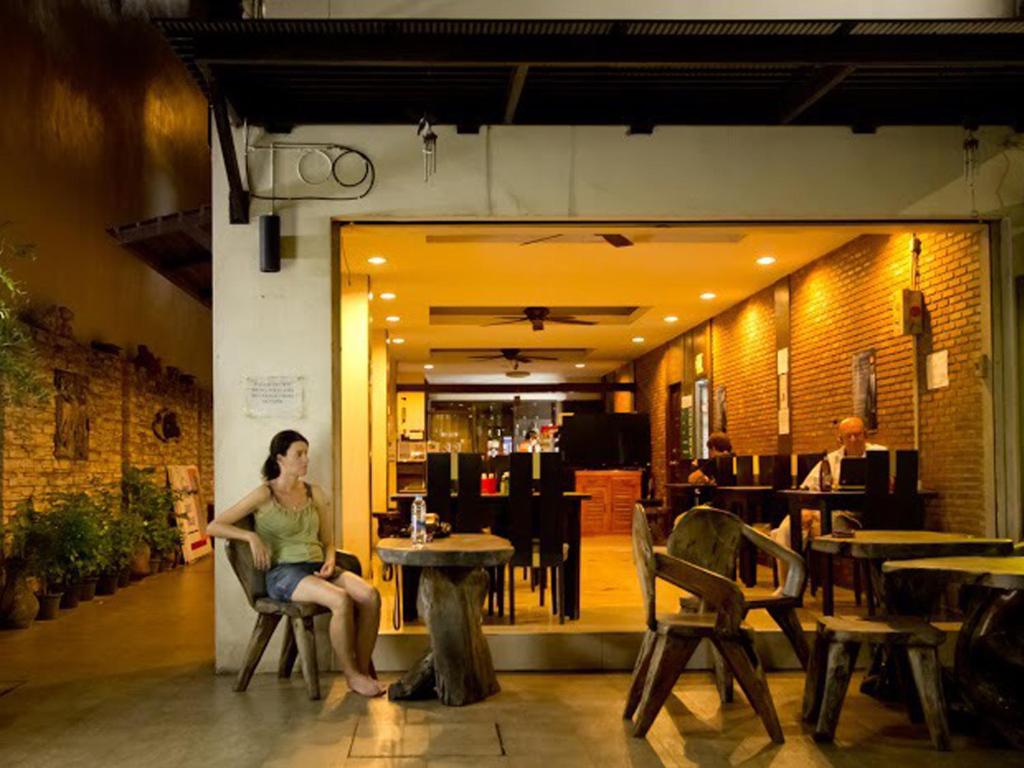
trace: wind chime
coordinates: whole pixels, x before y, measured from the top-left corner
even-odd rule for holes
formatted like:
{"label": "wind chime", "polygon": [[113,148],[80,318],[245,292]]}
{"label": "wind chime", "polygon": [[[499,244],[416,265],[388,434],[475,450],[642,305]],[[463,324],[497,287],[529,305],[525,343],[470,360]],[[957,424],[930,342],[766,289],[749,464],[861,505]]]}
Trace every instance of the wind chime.
{"label": "wind chime", "polygon": [[430,120],[424,115],[419,122],[417,130],[417,135],[421,137],[423,145],[422,149],[424,165],[424,182],[429,181],[430,177],[436,172],[437,162],[437,155],[436,151],[437,139],[437,135],[434,131]]}

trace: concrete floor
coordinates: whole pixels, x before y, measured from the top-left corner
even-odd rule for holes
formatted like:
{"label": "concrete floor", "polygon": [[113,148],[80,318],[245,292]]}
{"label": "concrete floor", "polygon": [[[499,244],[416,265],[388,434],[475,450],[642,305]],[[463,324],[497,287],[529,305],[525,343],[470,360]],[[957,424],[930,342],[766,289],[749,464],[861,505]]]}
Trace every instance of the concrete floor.
{"label": "concrete floor", "polygon": [[632,739],[620,715],[628,674],[501,674],[502,692],[486,702],[461,709],[445,708],[433,702],[393,704],[385,700],[367,701],[349,694],[338,676],[323,675],[324,700],[309,703],[299,676],[285,683],[270,675],[257,676],[247,693],[233,694],[231,678],[213,676],[212,565],[208,562],[153,577],[109,599],[101,599],[27,631],[0,631],[0,766],[268,766],[546,766],[866,766],[1024,766],[1024,754],[989,747],[973,737],[955,736],[953,754],[934,753],[923,726],[909,724],[902,712],[860,695],[852,685],[834,745],[816,745],[797,718],[804,677],[799,673],[772,673],[769,680],[788,742],[774,747],[744,700],[721,707],[708,674],[685,673],[646,740]]}

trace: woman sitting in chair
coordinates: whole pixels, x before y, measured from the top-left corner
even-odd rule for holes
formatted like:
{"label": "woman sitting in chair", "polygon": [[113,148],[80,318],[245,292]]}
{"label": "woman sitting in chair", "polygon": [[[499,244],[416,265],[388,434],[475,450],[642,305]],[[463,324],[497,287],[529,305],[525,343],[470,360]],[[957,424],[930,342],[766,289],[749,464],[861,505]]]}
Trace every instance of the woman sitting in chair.
{"label": "woman sitting in chair", "polygon": [[[209,524],[206,532],[212,536],[245,541],[250,546],[255,567],[266,572],[267,595],[273,600],[315,603],[331,610],[329,635],[350,689],[364,696],[379,696],[387,689],[371,675],[371,657],[378,633],[380,614],[380,595],[377,589],[355,574],[343,571],[337,575],[330,514],[330,504],[321,488],[303,481],[308,469],[308,441],[298,432],[286,430],[274,435],[262,472],[265,481]],[[250,514],[254,514],[254,530],[246,530],[235,525]]]}

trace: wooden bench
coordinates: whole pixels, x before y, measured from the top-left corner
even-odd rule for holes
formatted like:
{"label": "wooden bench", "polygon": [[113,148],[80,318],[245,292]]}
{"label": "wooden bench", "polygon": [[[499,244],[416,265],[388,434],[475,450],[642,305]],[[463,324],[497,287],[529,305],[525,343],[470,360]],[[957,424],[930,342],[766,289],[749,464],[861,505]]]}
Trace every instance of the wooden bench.
{"label": "wooden bench", "polygon": [[[933,744],[940,750],[951,750],[937,649],[945,641],[945,633],[922,619],[907,617],[878,617],[865,619],[825,616],[818,620],[816,637],[805,686],[802,716],[805,722],[815,723],[814,738],[819,741],[832,741],[857,656],[862,643],[889,645],[894,657],[897,649],[904,650]],[[907,705],[914,711],[914,703],[911,698]],[[915,692],[911,689],[906,692],[912,697]]]}

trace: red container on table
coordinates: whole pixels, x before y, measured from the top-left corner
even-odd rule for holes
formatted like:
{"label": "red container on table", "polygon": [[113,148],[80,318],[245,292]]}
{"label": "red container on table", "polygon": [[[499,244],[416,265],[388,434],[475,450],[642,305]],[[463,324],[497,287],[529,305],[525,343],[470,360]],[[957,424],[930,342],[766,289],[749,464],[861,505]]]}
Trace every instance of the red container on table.
{"label": "red container on table", "polygon": [[494,477],[481,477],[480,483],[481,485],[481,494],[493,494],[497,493],[497,479]]}

